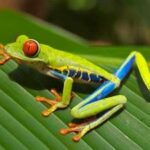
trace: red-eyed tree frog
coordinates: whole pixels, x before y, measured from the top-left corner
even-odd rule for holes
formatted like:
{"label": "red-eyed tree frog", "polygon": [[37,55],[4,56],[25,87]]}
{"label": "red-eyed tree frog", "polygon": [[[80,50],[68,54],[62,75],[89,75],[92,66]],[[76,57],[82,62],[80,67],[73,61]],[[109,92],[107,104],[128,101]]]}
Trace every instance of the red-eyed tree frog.
{"label": "red-eyed tree frog", "polygon": [[12,59],[19,63],[23,63],[29,66],[46,75],[54,77],[59,79],[63,81],[64,85],[63,89],[62,96],[59,95],[56,90],[51,90],[52,94],[56,97],[55,100],[39,96],[36,97],[36,101],[45,102],[51,105],[51,107],[41,113],[46,117],[57,109],[66,107],[69,105],[71,97],[72,85],[74,81],[84,82],[89,83],[93,82],[99,84],[99,86],[93,93],[88,96],[80,103],[71,110],[71,115],[76,118],[80,119],[87,118],[94,116],[104,111],[104,112],[101,116],[83,123],[79,124],[70,123],[69,128],[60,130],[60,134],[66,134],[72,132],[78,132],[73,138],[74,141],[78,141],[90,130],[96,127],[101,124],[109,118],[116,112],[122,108],[127,101],[126,96],[120,95],[109,97],[105,97],[109,94],[115,89],[120,86],[120,82],[124,79],[131,69],[134,63],[136,63],[143,81],[148,89],[150,91],[150,75],[148,66],[145,59],[141,53],[135,51],[131,52],[127,58],[119,68],[114,73],[110,73],[100,67],[85,59],[75,55],[56,49],[44,44],[40,43],[34,39],[30,39],[27,35],[20,35],[14,43],[10,43],[0,48],[0,54],[3,58],[0,62],[0,64],[4,64],[6,62],[10,59]]}

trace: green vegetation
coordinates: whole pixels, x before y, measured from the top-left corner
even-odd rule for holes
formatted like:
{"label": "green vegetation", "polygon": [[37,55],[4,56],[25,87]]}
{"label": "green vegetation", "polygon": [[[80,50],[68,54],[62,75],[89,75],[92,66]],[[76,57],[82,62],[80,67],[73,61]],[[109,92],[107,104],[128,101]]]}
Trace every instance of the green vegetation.
{"label": "green vegetation", "polygon": [[[70,114],[70,109],[82,100],[82,98],[91,92],[94,88],[93,86],[89,86],[90,88],[85,89],[85,86],[79,85],[75,85],[74,90],[76,92],[76,96],[69,107],[64,110],[60,110],[54,113],[49,118],[44,118],[40,113],[46,106],[35,101],[34,97],[37,95],[43,95],[53,98],[48,89],[53,87],[61,89],[62,83],[52,78],[47,77],[36,72],[25,66],[18,66],[14,61],[11,61],[0,67],[0,145],[0,149],[45,149],[65,149],[63,150],[72,149],[88,150],[93,149],[103,149],[109,150],[113,149],[126,150],[127,148],[131,150],[149,149],[150,145],[150,94],[144,86],[137,71],[133,70],[128,77],[121,88],[113,93],[111,94],[116,94],[120,93],[128,97],[128,102],[125,109],[117,114],[104,124],[86,135],[79,143],[72,142],[71,138],[73,133],[66,136],[65,137],[59,134],[59,129],[67,126],[67,123],[73,119]],[[141,51],[148,61],[150,61],[150,54],[149,47],[138,47],[134,46],[130,47],[91,47],[87,45],[86,41],[78,37],[51,25],[46,24],[29,16],[10,11],[1,11],[0,14],[1,21],[0,22],[0,40],[3,44],[14,41],[17,36],[21,34],[25,34],[42,42],[57,48],[72,52],[82,56],[111,71],[117,67],[129,53],[131,50],[135,49]]]}

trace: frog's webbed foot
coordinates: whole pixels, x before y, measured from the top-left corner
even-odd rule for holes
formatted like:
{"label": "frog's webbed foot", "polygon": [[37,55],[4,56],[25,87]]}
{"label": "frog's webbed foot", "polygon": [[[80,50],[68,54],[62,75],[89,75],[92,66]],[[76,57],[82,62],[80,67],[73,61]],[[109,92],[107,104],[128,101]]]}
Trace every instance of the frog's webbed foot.
{"label": "frog's webbed foot", "polygon": [[69,128],[63,129],[60,130],[60,134],[65,135],[72,132],[78,133],[74,136],[73,136],[72,140],[76,142],[78,142],[90,129],[90,125],[92,121],[86,121],[88,122],[84,122],[80,124],[72,123],[70,123],[68,124]]}
{"label": "frog's webbed foot", "polygon": [[[71,132],[77,132],[77,134],[73,137],[73,141],[78,142],[86,133],[92,129],[93,129],[107,120],[111,116],[119,110],[124,106],[124,104],[119,104],[117,105],[109,110],[110,111],[105,111],[107,112],[102,115],[102,116],[94,118],[90,118],[90,120],[87,120],[87,121],[80,124],[76,124],[72,123],[69,124],[69,128],[63,129],[60,130],[60,133],[64,135],[65,135]],[[123,103],[123,100],[125,103],[126,99],[122,100],[121,103]],[[105,101],[107,101],[106,99]],[[99,103],[101,103],[100,101]]]}
{"label": "frog's webbed foot", "polygon": [[62,98],[59,94],[55,89],[51,89],[51,91],[52,95],[56,98],[52,100],[51,99],[39,96],[36,97],[36,100],[39,102],[44,102],[50,105],[51,105],[51,107],[43,111],[42,113],[44,116],[48,116],[49,115],[57,109],[60,108],[64,108],[67,106],[61,103]]}
{"label": "frog's webbed foot", "polygon": [[4,58],[0,59],[0,65],[2,65],[6,63],[10,58],[11,60],[11,57],[5,52],[4,47],[1,43],[0,46],[0,56],[4,56],[2,57]]}

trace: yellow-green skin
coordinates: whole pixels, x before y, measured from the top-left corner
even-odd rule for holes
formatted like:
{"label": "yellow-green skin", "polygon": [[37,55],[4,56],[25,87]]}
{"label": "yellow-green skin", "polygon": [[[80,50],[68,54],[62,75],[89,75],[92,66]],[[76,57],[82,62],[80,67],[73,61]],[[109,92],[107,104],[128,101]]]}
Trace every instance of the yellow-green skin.
{"label": "yellow-green skin", "polygon": [[[118,75],[112,74],[90,62],[85,59],[75,55],[55,49],[49,46],[39,43],[39,53],[33,57],[29,57],[24,54],[23,49],[23,44],[29,39],[26,35],[22,35],[17,38],[16,42],[8,44],[5,47],[7,54],[11,56],[14,60],[18,61],[18,60],[34,68],[43,73],[64,80],[64,86],[63,90],[62,101],[58,103],[48,110],[49,114],[58,108],[63,108],[67,106],[70,102],[70,96],[72,89],[72,85],[74,77],[65,76],[61,74],[65,69],[70,70],[75,70],[76,72],[80,71],[82,72],[86,72],[90,75],[92,73],[105,79],[106,82],[93,93],[89,96],[82,102],[80,103],[71,110],[71,114],[76,118],[84,118],[88,117],[93,116],[105,110],[110,109],[101,117],[92,122],[88,123],[85,125],[80,126],[81,132],[78,136],[82,137],[88,131],[102,123],[106,120],[113,114],[123,107],[127,100],[125,96],[121,95],[105,98],[110,92],[120,85],[120,81],[125,77],[120,77],[120,73],[127,74],[125,69],[129,67],[128,71],[132,66],[133,62],[136,62],[138,68],[142,78],[144,82],[148,89],[150,89],[150,75],[148,67],[146,61],[142,55],[138,52],[132,52],[118,70]],[[81,78],[77,78],[77,80],[82,81],[82,76]],[[55,70],[60,71],[55,73]],[[100,95],[102,98],[98,99]],[[90,82],[90,79],[87,81]]]}
{"label": "yellow-green skin", "polygon": [[85,59],[67,52],[61,51],[53,48],[47,45],[41,44],[39,44],[40,48],[39,54],[34,57],[31,57],[31,58],[24,55],[23,50],[22,51],[24,42],[28,40],[30,38],[26,37],[28,36],[22,35],[17,38],[16,42],[12,43],[6,45],[5,48],[8,54],[15,59],[18,59],[27,64],[30,65],[35,68],[42,72],[43,71],[42,69],[43,67],[47,68],[47,67],[64,71],[62,70],[68,67],[68,69],[71,68],[77,70],[85,71],[90,73],[94,73],[103,77],[108,80],[110,80],[117,83],[118,82],[119,82],[117,78],[112,74],[99,67]]}

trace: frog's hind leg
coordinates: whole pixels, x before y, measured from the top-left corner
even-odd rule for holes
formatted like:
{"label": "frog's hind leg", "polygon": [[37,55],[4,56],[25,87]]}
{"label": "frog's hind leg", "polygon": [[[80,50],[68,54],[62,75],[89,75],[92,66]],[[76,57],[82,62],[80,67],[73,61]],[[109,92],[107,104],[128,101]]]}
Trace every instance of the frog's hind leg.
{"label": "frog's hind leg", "polygon": [[141,53],[136,51],[133,51],[133,53],[132,51],[126,60],[121,66],[115,73],[115,77],[116,75],[120,80],[124,80],[123,79],[126,75],[131,69],[133,65],[134,61],[135,62],[139,71],[141,77],[144,83],[148,89],[149,91],[150,89],[150,73],[148,65],[145,59]]}
{"label": "frog's hind leg", "polygon": [[[72,109],[72,115],[77,118],[81,118],[88,117],[92,115],[94,115],[103,111],[106,111],[103,115],[101,117],[97,118],[94,120],[86,122],[77,125],[75,124],[68,125],[71,127],[65,129],[61,129],[60,132],[60,133],[64,135],[70,133],[70,132],[74,132],[78,133],[73,137],[73,140],[77,142],[78,141],[89,131],[94,128],[106,121],[109,118],[115,113],[122,108],[124,104],[125,104],[127,100],[126,100],[125,96],[119,95],[117,96],[115,96],[103,99],[103,100],[95,102],[85,106],[85,107],[78,106]],[[106,110],[108,110],[107,112]],[[78,115],[79,114],[81,115]]]}
{"label": "frog's hind leg", "polygon": [[[120,82],[115,83],[111,81],[105,81],[105,82],[83,101],[73,108],[71,111],[72,116],[76,118],[85,118],[93,116],[103,111],[108,111],[100,117],[92,122],[88,122],[85,124],[71,126],[70,128],[60,130],[61,134],[66,134],[72,132],[77,132],[78,134],[73,137],[74,142],[75,141],[79,141],[82,136],[83,136],[90,130],[101,124],[109,118],[116,112],[123,107],[123,106],[126,102],[127,101],[125,96],[120,95],[107,98],[103,98],[105,97],[109,94],[116,88],[120,85]],[[139,69],[141,75],[148,88],[149,86],[150,77],[147,65],[145,60],[141,54],[137,52],[132,52],[121,66],[114,74],[118,79],[119,82],[120,80],[121,82],[131,69],[135,61]],[[145,72],[147,76],[148,75],[145,80],[145,76],[144,74]]]}

